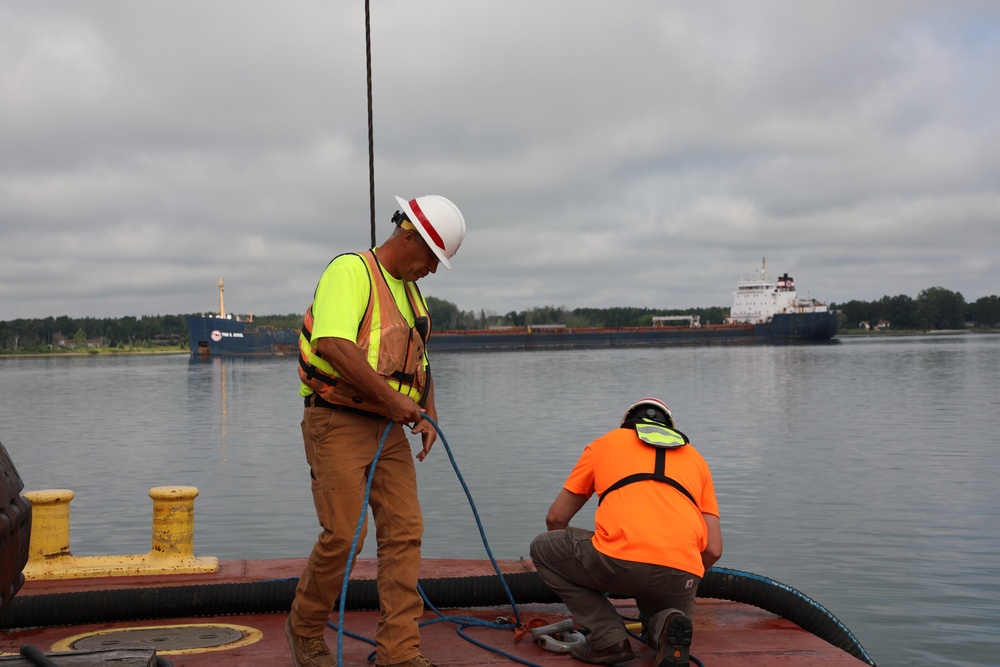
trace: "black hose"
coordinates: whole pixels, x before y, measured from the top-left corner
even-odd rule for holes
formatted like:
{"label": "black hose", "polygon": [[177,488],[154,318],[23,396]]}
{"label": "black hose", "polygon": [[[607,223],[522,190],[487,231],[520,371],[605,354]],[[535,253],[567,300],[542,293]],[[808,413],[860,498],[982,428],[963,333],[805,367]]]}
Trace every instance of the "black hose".
{"label": "black hose", "polygon": [[[146,619],[269,613],[286,613],[290,608],[298,580],[293,578],[248,583],[216,584],[89,591],[15,597],[0,618],[0,629],[115,622]],[[874,662],[851,632],[829,611],[796,589],[759,575],[714,567],[707,572],[698,589],[697,597],[725,599],[752,605],[786,618],[820,638],[874,667]],[[510,600],[496,575],[423,579],[418,582],[431,603],[440,608],[483,607],[507,606]],[[504,579],[517,603],[557,603],[561,600],[546,586],[535,572],[504,574]],[[344,609],[353,610],[378,610],[378,594],[375,580],[350,580]]]}
{"label": "black hose", "polygon": [[[288,612],[293,601],[297,578],[246,583],[218,584],[102,590],[15,597],[8,608],[0,617],[0,629],[62,625],[72,625],[158,618]],[[509,601],[499,579],[494,576],[470,576],[420,580],[420,586],[434,605],[442,608],[508,605]],[[530,602],[560,602],[559,598],[532,572],[503,575],[515,600]],[[378,610],[378,593],[375,579],[350,580],[344,609],[353,610]]]}
{"label": "black hose", "polygon": [[50,660],[44,653],[34,646],[29,644],[26,644],[21,647],[19,652],[21,656],[27,659],[30,663],[39,667],[57,667],[55,663]]}
{"label": "black hose", "polygon": [[804,629],[874,667],[875,663],[848,628],[830,612],[817,602],[792,587],[756,574],[722,568],[713,568],[707,572],[698,589],[697,597],[722,599],[750,604],[792,621]]}
{"label": "black hose", "polygon": [[[58,667],[56,663],[50,660],[48,656],[35,646],[26,644],[21,647],[19,652],[21,656],[25,658],[33,665],[37,667]],[[155,667],[173,667],[172,663],[161,656],[155,656]]]}
{"label": "black hose", "polygon": [[[0,629],[62,625],[73,625],[146,619],[237,614],[274,613],[289,610],[297,581],[290,579],[249,583],[197,585],[99,590],[15,597],[0,618]],[[352,581],[348,598],[362,594],[366,586],[360,581],[356,587]]]}

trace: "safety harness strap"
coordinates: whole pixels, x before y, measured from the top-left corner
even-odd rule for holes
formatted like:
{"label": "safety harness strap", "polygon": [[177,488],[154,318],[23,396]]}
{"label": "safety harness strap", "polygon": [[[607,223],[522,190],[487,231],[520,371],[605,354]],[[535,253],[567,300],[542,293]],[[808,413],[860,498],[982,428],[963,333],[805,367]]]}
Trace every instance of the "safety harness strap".
{"label": "safety harness strap", "polygon": [[599,495],[598,505],[602,502],[606,495],[611,492],[632,483],[649,480],[665,483],[676,489],[685,496],[698,508],[698,504],[693,496],[681,483],[665,474],[666,449],[657,447],[654,473],[638,473],[624,477],[613,484]]}
{"label": "safety harness strap", "polygon": [[412,384],[414,379],[417,376],[413,373],[405,373],[401,371],[397,370],[392,372],[391,377],[402,383],[407,384]]}

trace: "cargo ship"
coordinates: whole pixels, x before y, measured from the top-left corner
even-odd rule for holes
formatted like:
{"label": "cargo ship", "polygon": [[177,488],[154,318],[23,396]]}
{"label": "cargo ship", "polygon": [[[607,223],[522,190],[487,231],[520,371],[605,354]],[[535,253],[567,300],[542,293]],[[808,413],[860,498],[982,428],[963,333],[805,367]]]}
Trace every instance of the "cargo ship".
{"label": "cargo ship", "polygon": [[224,281],[219,279],[219,290],[220,306],[218,314],[198,315],[190,315],[186,317],[188,330],[190,351],[193,357],[208,358],[218,356],[274,356],[297,354],[298,331],[258,325],[254,323],[252,314],[246,318],[226,313],[224,298]]}
{"label": "cargo ship", "polygon": [[460,331],[440,331],[433,334],[428,347],[434,351],[469,351],[652,347],[684,345],[731,344],[765,344],[830,341],[840,328],[840,316],[825,303],[798,296],[793,278],[786,273],[773,282],[766,279],[766,261],[752,276],[739,279],[729,317],[721,324],[701,324],[699,315],[660,316],[653,318],[652,326],[601,328],[569,328],[564,325],[541,325]]}
{"label": "cargo ship", "polygon": [[[650,347],[685,345],[745,344],[773,344],[830,341],[840,329],[840,316],[823,302],[798,296],[793,278],[786,272],[775,281],[767,281],[765,261],[752,277],[742,277],[737,284],[729,317],[721,324],[702,324],[698,315],[653,316],[652,326],[571,328],[558,324],[490,328],[478,330],[433,331],[429,346],[433,352]],[[293,355],[297,353],[298,331],[255,325],[252,320],[225,314],[224,283],[219,279],[220,309],[218,315],[193,315],[187,317],[191,355],[202,358],[217,356],[262,356]]]}

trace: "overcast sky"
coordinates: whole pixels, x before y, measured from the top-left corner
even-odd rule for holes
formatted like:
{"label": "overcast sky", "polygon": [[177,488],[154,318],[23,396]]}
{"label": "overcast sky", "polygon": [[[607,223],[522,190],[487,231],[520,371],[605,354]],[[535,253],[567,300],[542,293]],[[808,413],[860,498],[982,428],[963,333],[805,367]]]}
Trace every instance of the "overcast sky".
{"label": "overcast sky", "polygon": [[[1000,2],[948,0],[670,2],[666,0],[371,0],[377,237],[385,240],[396,205],[393,195],[444,194],[463,210],[469,231],[451,269],[421,280],[423,291],[469,310],[500,314],[539,306],[676,308],[730,305],[735,282],[767,260],[768,275],[790,272],[802,293],[825,301],[872,300],[939,286],[962,293],[968,302],[1000,291]],[[177,314],[218,310],[217,281],[225,278],[227,311],[270,315],[303,312],[326,263],[336,254],[368,248],[370,232],[364,1],[85,1],[5,0],[0,6],[0,320],[67,315],[105,317]]]}

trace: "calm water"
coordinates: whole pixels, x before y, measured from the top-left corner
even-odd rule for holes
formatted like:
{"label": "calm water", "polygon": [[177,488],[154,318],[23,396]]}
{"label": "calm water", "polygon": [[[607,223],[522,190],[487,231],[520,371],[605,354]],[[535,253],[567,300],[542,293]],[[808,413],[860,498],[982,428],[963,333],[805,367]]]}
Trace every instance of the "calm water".
{"label": "calm water", "polygon": [[[725,550],[720,566],[752,571],[795,587],[830,609],[852,630],[879,665],[1000,665],[1000,451],[1000,336],[960,335],[841,340],[829,345],[518,353],[438,354],[434,361],[441,426],[478,509],[491,547],[497,558],[527,557],[528,542],[544,527],[544,514],[585,443],[614,426],[630,401],[648,394],[662,397],[712,467],[722,510]],[[298,426],[301,415],[293,358],[193,363],[185,355],[117,358],[0,358],[0,434],[28,489],[73,488],[71,548],[78,555],[146,552],[150,546],[151,487],[169,484],[195,485],[202,491],[196,503],[196,553],[224,558],[306,556],[317,533]],[[424,553],[430,557],[483,557],[485,553],[463,490],[440,441],[429,459],[418,465],[427,528]],[[582,526],[592,519],[593,501],[576,521]]]}

